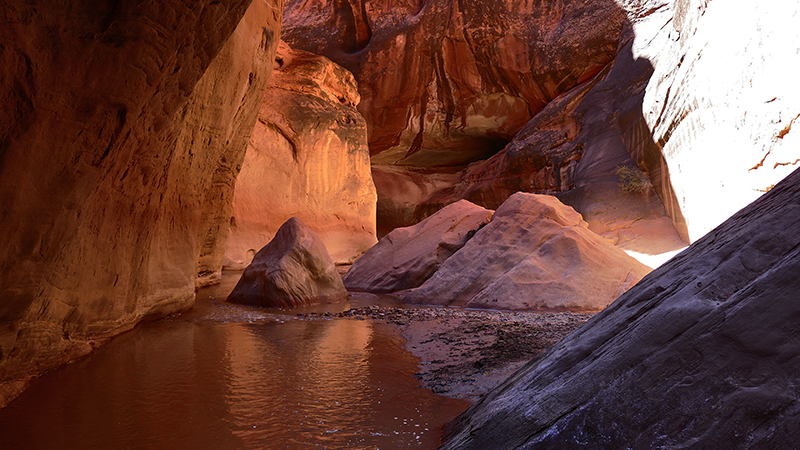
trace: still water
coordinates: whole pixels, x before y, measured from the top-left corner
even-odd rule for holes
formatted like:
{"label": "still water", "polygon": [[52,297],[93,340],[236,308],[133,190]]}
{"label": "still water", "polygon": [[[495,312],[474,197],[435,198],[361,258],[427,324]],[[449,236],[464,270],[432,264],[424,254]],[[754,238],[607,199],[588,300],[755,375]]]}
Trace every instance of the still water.
{"label": "still water", "polygon": [[[351,318],[297,317],[297,311],[266,310],[223,303],[240,274],[227,272],[222,285],[200,290],[195,308],[185,315],[141,325],[81,360],[58,369],[35,381],[28,390],[0,412],[0,449],[406,449],[430,449],[438,447],[442,425],[467,408],[467,403],[437,396],[421,388],[414,376],[418,361],[403,348],[403,340],[392,326]],[[333,312],[376,302],[374,298],[361,297],[342,303],[302,311]]]}

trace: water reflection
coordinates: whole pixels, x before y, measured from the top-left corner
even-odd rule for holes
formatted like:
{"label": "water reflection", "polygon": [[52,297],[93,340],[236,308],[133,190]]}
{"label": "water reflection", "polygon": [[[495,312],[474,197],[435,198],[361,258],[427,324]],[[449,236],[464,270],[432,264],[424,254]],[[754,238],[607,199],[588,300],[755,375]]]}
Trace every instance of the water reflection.
{"label": "water reflection", "polygon": [[[0,413],[0,448],[50,449],[59,448],[164,448],[263,449],[346,448],[358,449],[437,448],[440,426],[466,408],[465,403],[442,398],[418,387],[415,377],[416,361],[404,349],[395,329],[368,320],[299,318],[292,312],[263,310],[217,302],[236,281],[229,285],[206,290],[194,311],[178,318],[142,326],[118,338],[89,357],[46,375]],[[335,305],[326,308],[343,309],[349,305]]]}

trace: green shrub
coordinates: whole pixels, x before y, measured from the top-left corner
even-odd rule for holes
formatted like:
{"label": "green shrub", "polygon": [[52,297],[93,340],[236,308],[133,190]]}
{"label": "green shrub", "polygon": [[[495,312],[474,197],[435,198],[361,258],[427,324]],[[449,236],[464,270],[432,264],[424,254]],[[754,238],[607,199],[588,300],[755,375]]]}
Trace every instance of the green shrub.
{"label": "green shrub", "polygon": [[623,192],[628,193],[644,193],[649,192],[652,187],[652,184],[647,174],[640,170],[637,166],[617,166],[615,172],[619,180],[618,185]]}

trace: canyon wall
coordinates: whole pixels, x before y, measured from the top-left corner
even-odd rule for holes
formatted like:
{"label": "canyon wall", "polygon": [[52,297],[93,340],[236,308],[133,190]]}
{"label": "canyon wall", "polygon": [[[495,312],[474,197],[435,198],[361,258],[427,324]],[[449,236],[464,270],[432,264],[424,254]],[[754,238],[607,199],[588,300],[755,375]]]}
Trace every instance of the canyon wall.
{"label": "canyon wall", "polygon": [[[542,156],[489,176],[518,179],[513,189],[500,189],[495,196],[470,195],[469,188],[476,175],[456,173],[468,165],[494,156],[537,114],[559,96],[604,74],[617,55],[621,34],[627,25],[626,11],[613,1],[520,2],[515,0],[466,2],[324,1],[289,0],[284,18],[284,38],[293,46],[327,56],[355,73],[363,100],[359,107],[367,121],[374,177],[378,193],[378,234],[418,222],[443,206],[463,198],[495,210],[514,190],[550,194],[575,189],[574,171],[584,152],[574,141],[563,158],[564,183],[542,183],[541,168],[550,163]],[[643,249],[675,249],[682,245],[657,197],[652,193],[625,199],[624,214],[593,220],[593,212],[608,209],[606,205],[561,198],[586,216],[594,231],[609,235],[596,225],[609,226],[612,239]],[[614,165],[634,164],[621,146],[599,170],[594,167],[584,184],[594,185],[600,170],[610,171],[606,176],[615,188]],[[582,130],[575,122],[551,127],[552,140],[573,140]],[[635,245],[639,237],[655,230],[658,235],[650,241]],[[538,140],[537,151],[549,151],[545,144],[559,144]]]}
{"label": "canyon wall", "polygon": [[0,16],[0,71],[0,215],[5,229],[0,238],[0,405],[21,389],[29,376],[90,351],[100,340],[133,326],[139,321],[187,309],[192,305],[198,270],[202,278],[213,277],[221,260],[216,229],[223,231],[217,207],[223,204],[254,122],[278,39],[282,0],[240,0],[188,2],[178,0],[158,3],[33,1],[6,3]]}
{"label": "canyon wall", "polygon": [[370,171],[370,164],[365,121],[355,108],[360,99],[352,74],[324,57],[290,48],[283,43],[278,51],[276,67],[265,95],[236,186],[229,218],[230,232],[225,251],[225,267],[243,269],[252,259],[254,254],[269,242],[284,222],[296,216],[321,237],[335,263],[350,263],[377,242],[375,231],[376,194]]}
{"label": "canyon wall", "polygon": [[486,157],[499,150],[537,112],[558,95],[592,77],[613,59],[625,15],[612,1],[569,0],[560,2],[496,1],[352,1],[330,0],[326,1],[290,0],[287,4],[283,22],[284,38],[291,46],[327,56],[355,74],[363,100],[359,108],[367,120],[373,163],[409,166],[460,166]]}
{"label": "canyon wall", "polygon": [[[792,127],[800,115],[797,84],[790,78],[797,64],[797,5],[785,0],[776,7],[750,7],[740,0],[727,6],[705,0],[669,0],[534,2],[425,2],[291,1],[285,17],[286,39],[295,46],[326,55],[354,72],[366,100],[359,106],[367,121],[378,196],[378,227],[381,233],[418,221],[447,204],[464,198],[493,210],[515,191],[552,194],[581,213],[594,231],[628,250],[654,254],[675,250],[699,237],[738,209],[762,194],[794,168],[800,159]],[[630,195],[620,188],[619,166],[640,173],[649,185]],[[410,189],[397,189],[398,180]]]}
{"label": "canyon wall", "polygon": [[[621,2],[629,19],[614,64],[597,78],[557,99],[525,126],[506,149],[487,162],[471,168],[440,202],[455,198],[481,199],[489,205],[527,185],[554,192],[581,212],[596,232],[629,241],[626,230],[613,230],[608,224],[633,222],[638,215],[622,204],[612,168],[633,163],[647,174],[671,221],[684,241],[691,242],[758,197],[797,166],[800,156],[796,135],[790,132],[799,112],[800,93],[791,75],[799,61],[797,41],[800,35],[788,21],[798,18],[797,4],[781,1],[781,7],[748,7],[745,2],[722,4],[698,0],[664,1]],[[665,247],[655,241],[643,246],[632,242],[630,248]]]}

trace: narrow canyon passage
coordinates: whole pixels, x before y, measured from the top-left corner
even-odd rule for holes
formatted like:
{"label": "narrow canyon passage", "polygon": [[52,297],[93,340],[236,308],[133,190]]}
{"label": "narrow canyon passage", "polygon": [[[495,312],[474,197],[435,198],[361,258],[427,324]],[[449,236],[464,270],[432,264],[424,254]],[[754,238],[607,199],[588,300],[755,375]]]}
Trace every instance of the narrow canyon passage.
{"label": "narrow canyon passage", "polygon": [[[323,316],[297,316],[297,311],[271,310],[221,303],[240,276],[239,272],[226,272],[222,285],[200,289],[195,309],[184,315],[139,326],[84,359],[62,367],[36,381],[27,391],[0,412],[0,448],[52,449],[83,448],[213,448],[217,449],[374,448],[434,449],[439,445],[442,425],[466,409],[468,403],[438,396],[420,387],[413,375],[418,369],[416,359],[403,348],[403,341],[394,327],[362,318],[327,318]],[[347,302],[309,309],[305,312],[337,312],[355,305]]]}

